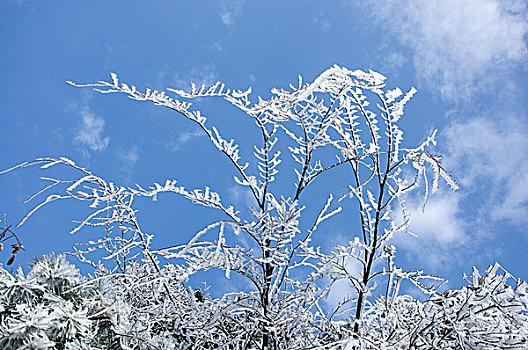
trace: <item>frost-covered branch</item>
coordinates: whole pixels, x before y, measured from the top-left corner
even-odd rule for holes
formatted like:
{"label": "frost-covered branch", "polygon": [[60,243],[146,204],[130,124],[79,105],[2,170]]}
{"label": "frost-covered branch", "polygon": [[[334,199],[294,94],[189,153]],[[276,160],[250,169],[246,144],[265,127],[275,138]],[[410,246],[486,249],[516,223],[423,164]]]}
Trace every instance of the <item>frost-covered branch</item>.
{"label": "frost-covered branch", "polygon": [[[424,204],[430,193],[439,189],[441,179],[455,191],[459,186],[440,163],[441,158],[433,153],[436,131],[416,147],[403,146],[403,131],[397,126],[407,104],[416,91],[413,87],[405,94],[398,88],[386,90],[386,77],[372,71],[352,70],[335,65],[324,72],[311,83],[300,82],[286,89],[273,89],[269,98],[253,97],[251,88],[243,91],[229,88],[218,82],[210,86],[191,84],[190,91],[167,88],[167,92],[147,89],[141,92],[133,85],[122,83],[113,72],[110,80],[89,84],[68,83],[77,87],[89,87],[101,93],[124,93],[133,100],[146,101],[170,109],[199,126],[215,149],[225,156],[236,171],[233,183],[249,188],[257,206],[237,207],[225,204],[219,192],[206,185],[188,189],[172,179],[150,185],[122,186],[96,175],[65,158],[41,158],[21,164],[3,172],[36,165],[44,169],[60,164],[75,171],[79,176],[65,179],[45,177],[46,185],[28,200],[38,202],[21,221],[20,226],[42,207],[58,200],[71,199],[88,203],[89,213],[84,219],[76,221],[72,232],[88,228],[96,229],[102,235],[77,246],[74,255],[100,271],[102,267],[89,253],[102,254],[103,259],[114,262],[120,275],[114,279],[114,285],[103,286],[105,305],[92,315],[107,315],[115,338],[124,346],[163,344],[159,348],[206,348],[301,349],[377,348],[380,340],[397,344],[403,339],[417,345],[422,323],[415,324],[401,336],[395,331],[378,339],[364,335],[374,321],[370,318],[384,308],[387,315],[405,300],[399,293],[401,281],[408,280],[432,300],[439,280],[420,271],[407,271],[395,265],[396,248],[391,244],[393,235],[407,231],[409,221],[403,196],[415,189],[424,188]],[[205,225],[187,240],[161,249],[151,249],[154,234],[143,232],[134,203],[144,198],[155,200],[161,193],[173,193],[197,205],[217,211],[221,218]],[[246,161],[242,161],[240,146],[232,139],[224,138],[225,131],[207,124],[207,118],[188,101],[209,98],[223,99],[255,121],[257,140]],[[198,273],[212,269],[223,270],[227,279],[234,273],[247,282],[247,289],[217,297],[194,298],[188,279]],[[341,203],[348,200],[354,201],[357,212],[347,213],[349,241],[326,251],[315,244],[318,235],[328,235],[331,219],[353,207]],[[318,199],[319,193],[307,198],[306,189],[321,177],[332,183],[332,176],[349,176],[344,188],[331,188]],[[352,285],[351,294],[332,310],[328,310],[327,298],[332,288],[342,280]],[[310,219],[303,209],[320,202],[321,209]],[[144,304],[138,301],[141,294],[149,297]],[[435,328],[427,318],[425,330]],[[492,307],[502,311],[504,305],[499,302]],[[345,175],[336,170],[350,168]],[[168,262],[161,267],[159,259]],[[361,226],[355,227],[357,217]]]}

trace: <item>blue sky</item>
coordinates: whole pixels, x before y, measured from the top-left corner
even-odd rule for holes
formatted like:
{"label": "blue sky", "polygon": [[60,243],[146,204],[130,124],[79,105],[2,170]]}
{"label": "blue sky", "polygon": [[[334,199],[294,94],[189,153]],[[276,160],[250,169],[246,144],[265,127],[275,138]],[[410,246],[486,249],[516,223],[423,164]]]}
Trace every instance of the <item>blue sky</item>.
{"label": "blue sky", "polygon": [[[526,3],[520,0],[352,1],[250,1],[239,0],[206,1],[61,1],[5,0],[0,5],[0,115],[2,127],[0,169],[42,156],[65,156],[108,179],[124,185],[145,184],[174,177],[190,187],[212,184],[234,203],[246,200],[223,169],[224,161],[214,155],[196,127],[170,112],[117,95],[105,96],[69,86],[63,81],[90,82],[108,78],[109,72],[117,72],[123,81],[157,89],[168,87],[186,88],[189,82],[210,83],[220,79],[230,87],[244,89],[251,85],[255,94],[269,97],[269,89],[295,83],[299,73],[309,82],[333,63],[352,68],[377,70],[389,78],[389,84],[406,90],[415,85],[419,92],[408,105],[403,125],[409,146],[417,143],[434,128],[440,129],[438,152],[444,155],[444,162],[463,188],[455,193],[445,190],[432,197],[424,214],[419,211],[420,201],[413,207],[412,231],[421,236],[397,238],[402,266],[421,267],[460,283],[462,271],[469,273],[473,265],[483,268],[497,260],[516,276],[528,280],[528,108],[528,52],[527,48],[528,14]],[[80,218],[87,212],[81,203],[65,202],[46,207],[17,230],[27,250],[15,261],[25,267],[37,254],[70,250],[72,244],[93,237],[94,232],[86,230],[70,236],[71,219]],[[194,232],[214,214],[172,198],[164,198],[158,203],[140,204],[146,230],[156,233],[156,247],[182,241],[186,232]],[[33,206],[22,202],[41,186],[38,177],[64,173],[31,168],[0,176],[0,213],[6,213],[9,223],[16,223]],[[225,134],[249,145],[251,124],[225,105],[204,101],[201,105],[216,125],[224,126]],[[351,240],[355,229],[336,229],[332,238]]]}

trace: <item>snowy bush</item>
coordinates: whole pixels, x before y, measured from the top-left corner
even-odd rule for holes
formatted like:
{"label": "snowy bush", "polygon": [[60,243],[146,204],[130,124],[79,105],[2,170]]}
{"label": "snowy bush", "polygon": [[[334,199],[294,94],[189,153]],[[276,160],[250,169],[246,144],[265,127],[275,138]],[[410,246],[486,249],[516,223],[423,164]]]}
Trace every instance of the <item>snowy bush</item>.
{"label": "snowy bush", "polygon": [[[0,283],[0,347],[8,349],[171,349],[258,348],[258,343],[243,338],[247,327],[251,328],[253,315],[249,312],[232,319],[221,316],[223,308],[236,301],[228,296],[218,299],[211,299],[206,292],[191,291],[177,280],[177,272],[168,265],[162,269],[161,276],[149,271],[148,264],[132,263],[126,274],[113,274],[103,269],[94,277],[81,277],[75,266],[67,262],[63,255],[41,257],[25,277],[20,270],[13,276],[2,268]],[[526,349],[528,333],[528,284],[513,278],[496,263],[482,277],[475,268],[467,286],[433,295],[428,300],[418,300],[406,295],[399,295],[389,300],[381,298],[367,308],[360,323],[359,333],[354,333],[352,323],[345,321],[330,323],[320,330],[319,336],[333,340],[318,348],[341,349]],[[298,344],[302,348],[310,334],[300,333],[289,344]],[[161,281],[170,287],[172,300],[168,299]]]}
{"label": "snowy bush", "polygon": [[528,345],[528,285],[523,281],[517,280],[497,264],[489,267],[483,277],[475,268],[469,280],[469,284],[457,290],[449,290],[441,294],[436,294],[424,301],[414,299],[407,295],[400,295],[391,300],[379,299],[367,312],[363,321],[360,340],[350,342],[354,344],[361,344],[363,349],[526,349]]}
{"label": "snowy bush", "polygon": [[0,347],[4,349],[64,349],[67,344],[77,340],[83,340],[87,337],[93,336],[92,322],[88,319],[88,311],[90,304],[85,303],[85,290],[70,291],[85,281],[74,266],[66,261],[63,255],[57,256],[44,256],[36,261],[27,275],[23,274],[22,270],[18,270],[14,276],[2,268],[0,272]]}

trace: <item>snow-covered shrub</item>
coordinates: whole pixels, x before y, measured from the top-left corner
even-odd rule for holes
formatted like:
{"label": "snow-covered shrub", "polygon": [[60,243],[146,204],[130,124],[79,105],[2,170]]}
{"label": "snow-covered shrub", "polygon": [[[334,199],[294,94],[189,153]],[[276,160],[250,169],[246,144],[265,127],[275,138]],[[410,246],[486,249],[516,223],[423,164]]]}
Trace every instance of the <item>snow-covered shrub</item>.
{"label": "snow-covered shrub", "polygon": [[[40,257],[26,277],[19,271],[13,276],[2,268],[0,283],[0,347],[7,349],[184,349],[258,349],[260,340],[254,331],[255,340],[247,336],[257,327],[252,309],[248,306],[245,314],[239,304],[237,314],[229,312],[240,297],[227,296],[213,300],[206,291],[198,293],[187,288],[178,280],[175,269],[167,264],[159,275],[149,270],[149,263],[132,263],[124,274],[116,274],[100,268],[96,277],[82,277],[76,268],[61,255]],[[388,300],[382,297],[366,308],[357,333],[353,331],[354,324],[348,321],[327,322],[320,330],[319,337],[327,344],[316,347],[330,349],[495,349],[526,349],[528,337],[528,283],[513,278],[496,263],[482,276],[475,269],[466,287],[434,294],[428,299],[418,300],[406,295],[398,295]],[[292,348],[307,348],[312,335],[298,330],[294,333],[288,333],[288,328],[296,328],[286,324],[277,324],[278,337],[289,336]],[[310,324],[314,319],[306,319],[301,321]]]}
{"label": "snow-covered shrub", "polygon": [[76,340],[83,340],[93,336],[93,326],[88,317],[90,304],[86,302],[87,293],[83,288],[78,288],[86,279],[81,276],[77,268],[66,260],[63,255],[40,257],[32,266],[30,272],[25,276],[20,268],[14,276],[0,267],[0,348],[7,349],[63,349],[67,344]]}
{"label": "snow-covered shrub", "polygon": [[391,300],[381,298],[366,311],[358,339],[350,339],[349,348],[374,349],[396,350],[401,349],[443,349],[447,350],[464,349],[528,349],[528,284],[513,277],[496,263],[488,268],[485,275],[481,276],[476,268],[468,280],[469,285],[455,290],[448,290],[441,294],[436,293],[426,300],[418,300],[406,295],[400,295]]}

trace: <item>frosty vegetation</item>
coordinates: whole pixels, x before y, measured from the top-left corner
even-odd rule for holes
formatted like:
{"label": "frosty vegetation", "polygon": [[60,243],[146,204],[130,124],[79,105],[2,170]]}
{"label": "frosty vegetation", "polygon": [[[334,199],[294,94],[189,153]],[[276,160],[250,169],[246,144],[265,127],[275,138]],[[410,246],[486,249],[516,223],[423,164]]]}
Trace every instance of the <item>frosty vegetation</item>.
{"label": "frosty vegetation", "polygon": [[[111,80],[84,85],[69,82],[76,87],[90,87],[101,93],[124,93],[133,99],[168,108],[197,125],[237,174],[234,181],[252,194],[255,205],[244,209],[225,204],[220,193],[207,186],[189,189],[172,178],[161,184],[122,186],[101,177],[65,158],[42,158],[19,165],[6,171],[37,165],[44,169],[61,166],[77,171],[77,178],[43,178],[48,184],[30,199],[35,200],[48,193],[20,222],[20,226],[40,208],[57,200],[71,199],[86,202],[92,213],[77,222],[72,232],[92,227],[95,239],[76,246],[73,255],[94,267],[94,274],[85,278],[61,255],[38,258],[27,275],[0,270],[0,347],[18,349],[427,349],[525,349],[528,345],[528,284],[512,277],[497,264],[482,273],[475,269],[463,288],[439,293],[441,278],[395,265],[394,234],[408,234],[409,219],[404,200],[413,191],[422,191],[425,206],[428,196],[444,183],[455,191],[459,186],[440,164],[440,156],[432,153],[436,131],[414,147],[403,145],[403,132],[397,125],[415,90],[386,89],[385,77],[373,71],[366,72],[333,66],[310,83],[300,82],[286,90],[274,88],[271,99],[252,98],[250,91],[229,90],[221,82],[208,87],[191,85],[191,90],[141,91],[111,75]],[[217,209],[223,219],[206,224],[188,242],[160,249],[150,247],[155,235],[143,231],[132,203],[143,196],[155,200],[161,193],[173,193],[197,205]],[[252,159],[243,159],[237,142],[223,138],[220,128],[210,125],[206,117],[190,103],[194,99],[221,97],[255,121],[260,141],[254,147]],[[213,269],[223,270],[227,279],[235,274],[247,281],[248,289],[217,296],[189,284],[189,276]],[[337,168],[348,168],[349,184],[333,194],[328,193],[321,199],[324,204],[313,218],[302,213],[315,200],[305,201],[304,195],[317,177],[330,181]],[[315,235],[326,235],[333,216],[355,217],[348,228],[350,239],[328,252],[311,243]],[[325,301],[333,285],[345,279],[354,290],[330,311]],[[420,299],[399,293],[404,280],[424,292]],[[295,174],[294,186],[274,186],[284,180]],[[350,266],[360,266],[359,273]],[[343,205],[350,200],[356,205]]]}

